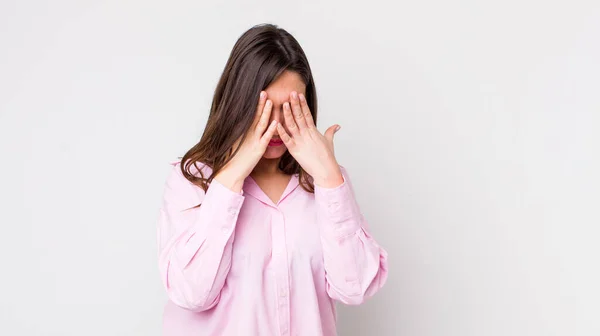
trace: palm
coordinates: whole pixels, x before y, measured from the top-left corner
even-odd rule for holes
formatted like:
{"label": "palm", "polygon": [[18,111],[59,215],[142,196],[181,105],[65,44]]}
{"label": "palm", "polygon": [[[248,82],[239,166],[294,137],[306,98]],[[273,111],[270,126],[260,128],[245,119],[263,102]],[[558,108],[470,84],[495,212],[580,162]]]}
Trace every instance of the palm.
{"label": "palm", "polygon": [[286,132],[282,125],[278,125],[278,131],[287,148],[290,153],[298,162],[307,173],[314,177],[316,181],[333,175],[340,174],[339,167],[335,158],[334,152],[333,135],[338,128],[337,124],[328,128],[325,134],[320,133],[316,127],[311,113],[304,96],[300,95],[300,100],[292,91],[291,100],[291,109],[288,103],[284,104],[284,120],[290,134]]}

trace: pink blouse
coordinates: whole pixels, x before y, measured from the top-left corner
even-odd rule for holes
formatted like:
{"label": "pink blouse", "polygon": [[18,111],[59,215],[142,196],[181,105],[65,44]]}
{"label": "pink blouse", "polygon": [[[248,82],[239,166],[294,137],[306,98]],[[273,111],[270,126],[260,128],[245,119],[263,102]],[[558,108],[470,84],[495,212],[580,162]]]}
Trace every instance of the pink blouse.
{"label": "pink blouse", "polygon": [[[247,177],[241,193],[234,192],[213,179],[206,192],[186,180],[180,170],[181,161],[175,161],[166,181],[158,221],[159,271],[169,299],[165,307],[163,319],[163,334],[168,336],[233,335],[336,335],[336,312],[334,300],[351,305],[357,305],[376,293],[387,280],[387,253],[369,234],[366,221],[359,209],[350,180],[345,169],[341,167],[344,182],[336,188],[315,187],[315,194],[307,192],[299,185],[298,175],[293,175],[280,200],[275,205],[251,177]],[[210,174],[210,167],[198,163],[207,178]],[[200,203],[200,208],[188,209]]]}

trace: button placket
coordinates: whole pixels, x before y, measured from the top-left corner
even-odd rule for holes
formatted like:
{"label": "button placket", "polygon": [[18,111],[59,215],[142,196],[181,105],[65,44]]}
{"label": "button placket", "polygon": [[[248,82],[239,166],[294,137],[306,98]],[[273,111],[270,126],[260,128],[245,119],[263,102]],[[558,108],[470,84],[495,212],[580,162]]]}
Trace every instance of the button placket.
{"label": "button placket", "polygon": [[282,335],[287,335],[289,331],[290,320],[289,307],[289,296],[288,259],[286,246],[285,223],[285,217],[279,208],[273,217],[272,228],[272,241],[275,270],[278,307],[279,323],[280,331]]}

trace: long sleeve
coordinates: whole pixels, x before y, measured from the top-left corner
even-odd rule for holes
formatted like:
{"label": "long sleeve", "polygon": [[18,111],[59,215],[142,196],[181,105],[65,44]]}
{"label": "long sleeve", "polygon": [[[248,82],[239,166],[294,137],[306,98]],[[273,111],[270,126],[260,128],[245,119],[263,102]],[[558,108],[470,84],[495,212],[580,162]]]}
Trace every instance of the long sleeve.
{"label": "long sleeve", "polygon": [[[220,294],[231,265],[232,244],[238,215],[244,200],[243,193],[236,193],[213,179],[206,192],[185,179],[177,162],[166,180],[162,205],[159,212],[158,224],[159,270],[163,284],[171,301],[183,308],[193,311],[203,311],[214,307],[220,299]],[[203,204],[198,208],[191,208],[199,203]]]}
{"label": "long sleeve", "polygon": [[368,224],[361,212],[356,200],[351,182],[345,169],[340,165],[344,181],[341,185],[334,188],[326,188],[315,186],[315,200],[317,204],[317,220],[320,227],[327,286],[327,292],[330,297],[343,303],[353,305],[361,304],[365,299],[372,296],[383,286],[387,279],[387,253],[373,238],[368,231]]}

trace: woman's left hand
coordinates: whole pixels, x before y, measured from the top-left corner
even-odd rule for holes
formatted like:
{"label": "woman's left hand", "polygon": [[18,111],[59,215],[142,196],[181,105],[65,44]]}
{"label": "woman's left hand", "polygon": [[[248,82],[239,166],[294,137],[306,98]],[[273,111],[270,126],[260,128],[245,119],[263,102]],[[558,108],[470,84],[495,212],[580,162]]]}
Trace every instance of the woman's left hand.
{"label": "woman's left hand", "polygon": [[332,125],[326,130],[324,135],[319,132],[314,123],[311,112],[303,95],[293,91],[290,96],[291,108],[290,103],[286,102],[283,107],[284,121],[290,134],[287,133],[282,124],[278,124],[277,129],[282,140],[290,153],[308,174],[313,177],[315,185],[327,188],[333,188],[342,184],[344,180],[341,173],[339,165],[336,160],[334,154],[334,146],[333,141],[334,133],[340,129],[339,125]]}

